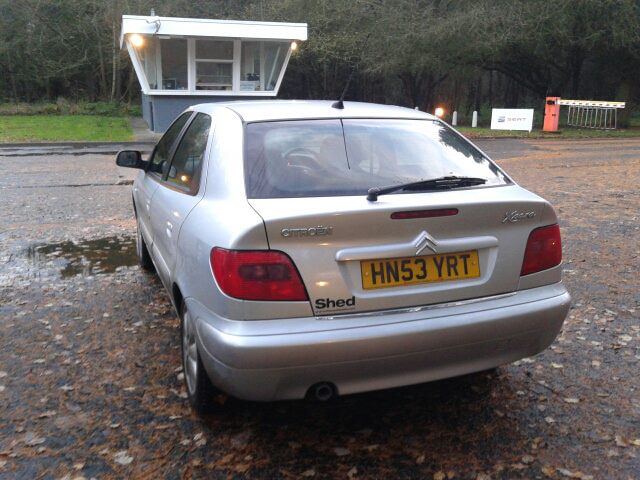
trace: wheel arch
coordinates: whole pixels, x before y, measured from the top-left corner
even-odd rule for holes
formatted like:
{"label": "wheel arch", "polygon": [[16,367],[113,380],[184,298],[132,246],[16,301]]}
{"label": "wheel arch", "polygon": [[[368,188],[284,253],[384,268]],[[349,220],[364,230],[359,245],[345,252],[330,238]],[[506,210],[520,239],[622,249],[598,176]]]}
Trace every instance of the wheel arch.
{"label": "wheel arch", "polygon": [[181,316],[182,312],[182,307],[184,298],[180,288],[177,283],[173,282],[171,289],[171,296],[177,313]]}

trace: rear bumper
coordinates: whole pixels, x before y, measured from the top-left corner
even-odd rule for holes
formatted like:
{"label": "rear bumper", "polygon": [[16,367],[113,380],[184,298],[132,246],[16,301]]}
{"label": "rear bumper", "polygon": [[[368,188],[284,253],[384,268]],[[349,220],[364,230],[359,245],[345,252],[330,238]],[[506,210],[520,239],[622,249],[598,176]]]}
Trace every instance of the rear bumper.
{"label": "rear bumper", "polygon": [[[230,333],[229,321],[218,317],[193,299],[187,299],[190,311],[197,318],[198,346],[205,367],[214,384],[230,394],[239,398],[264,401],[304,397],[309,387],[317,382],[332,382],[340,394],[347,394],[414,384],[480,371],[536,354],[548,347],[558,334],[570,306],[570,297],[562,283],[472,301],[371,314],[348,315],[331,318],[315,318],[271,320],[267,332],[261,329],[262,322],[242,321],[242,334]],[[299,331],[303,324],[307,330]]]}

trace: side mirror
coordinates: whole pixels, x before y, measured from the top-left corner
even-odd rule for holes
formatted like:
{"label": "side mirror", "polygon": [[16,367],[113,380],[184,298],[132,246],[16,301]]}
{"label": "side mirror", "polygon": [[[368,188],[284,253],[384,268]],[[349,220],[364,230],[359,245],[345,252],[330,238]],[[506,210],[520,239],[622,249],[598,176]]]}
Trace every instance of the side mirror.
{"label": "side mirror", "polygon": [[144,169],[146,162],[142,161],[142,156],[140,151],[128,150],[123,150],[118,153],[116,159],[116,164],[121,167],[132,168]]}

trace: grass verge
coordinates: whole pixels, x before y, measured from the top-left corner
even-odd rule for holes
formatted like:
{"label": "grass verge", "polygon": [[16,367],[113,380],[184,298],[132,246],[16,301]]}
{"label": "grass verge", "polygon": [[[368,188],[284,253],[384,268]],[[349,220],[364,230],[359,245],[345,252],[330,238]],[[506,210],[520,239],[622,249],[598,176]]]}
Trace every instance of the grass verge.
{"label": "grass verge", "polygon": [[0,115],[95,115],[115,117],[123,116],[121,117],[142,116],[141,107],[139,104],[131,105],[125,103],[113,102],[71,102],[60,100],[58,102],[52,103],[45,103],[41,102],[33,103],[0,103]]}
{"label": "grass verge", "polygon": [[9,115],[0,117],[0,143],[21,142],[91,141],[128,141],[133,139],[133,135],[128,118],[90,115]]}
{"label": "grass verge", "polygon": [[640,128],[636,128],[613,130],[605,130],[566,128],[560,130],[556,133],[543,132],[542,130],[533,130],[532,132],[520,131],[492,130],[487,128],[456,127],[456,129],[469,138],[525,138],[538,139],[542,138],[563,139],[610,138],[640,137]]}

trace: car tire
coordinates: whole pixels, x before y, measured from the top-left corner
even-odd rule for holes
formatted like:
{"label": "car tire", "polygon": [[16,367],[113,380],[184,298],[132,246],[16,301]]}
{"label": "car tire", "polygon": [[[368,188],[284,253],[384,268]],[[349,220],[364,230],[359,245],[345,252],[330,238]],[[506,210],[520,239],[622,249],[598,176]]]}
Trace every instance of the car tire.
{"label": "car tire", "polygon": [[144,238],[143,238],[140,226],[140,220],[136,217],[137,228],[136,241],[136,250],[139,264],[144,270],[149,271],[154,271],[154,266]]}
{"label": "car tire", "polygon": [[213,400],[218,392],[212,384],[203,366],[197,347],[195,327],[195,323],[193,318],[190,314],[186,304],[183,300],[180,310],[180,323],[182,362],[184,379],[189,401],[192,408],[199,414],[211,413],[214,404]]}

